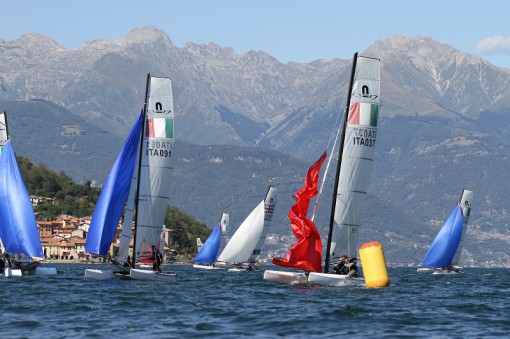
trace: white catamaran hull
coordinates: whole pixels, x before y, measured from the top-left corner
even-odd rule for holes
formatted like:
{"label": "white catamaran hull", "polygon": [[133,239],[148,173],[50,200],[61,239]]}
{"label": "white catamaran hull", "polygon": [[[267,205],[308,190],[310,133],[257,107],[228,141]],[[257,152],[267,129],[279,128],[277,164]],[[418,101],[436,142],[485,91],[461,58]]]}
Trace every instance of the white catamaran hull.
{"label": "white catamaran hull", "polygon": [[463,274],[464,272],[452,270],[451,271],[439,269],[437,270],[436,270],[431,274],[436,275],[450,275]]}
{"label": "white catamaran hull", "polygon": [[150,270],[138,269],[131,269],[130,272],[130,277],[134,279],[147,280],[159,280],[166,281],[175,280],[177,277],[176,273],[172,273],[158,272]]}
{"label": "white catamaran hull", "polygon": [[17,269],[5,268],[3,274],[1,275],[5,278],[18,277],[22,276],[22,272],[21,269]]}
{"label": "white catamaran hull", "polygon": [[430,273],[434,272],[435,269],[433,268],[424,267],[420,267],[417,269],[417,273]]}
{"label": "white catamaran hull", "polygon": [[310,272],[308,278],[308,282],[328,286],[333,286],[338,287],[345,286],[362,285],[366,284],[363,278],[351,278],[346,275],[333,274],[327,273],[320,273]]}
{"label": "white catamaran hull", "polygon": [[90,269],[86,269],[84,277],[87,279],[100,280],[105,280],[112,279],[115,277],[113,271],[109,270]]}
{"label": "white catamaran hull", "polygon": [[302,272],[291,272],[283,271],[265,270],[263,278],[265,280],[292,285],[303,284],[307,283],[307,276]]}
{"label": "white catamaran hull", "polygon": [[220,267],[209,265],[203,265],[195,264],[194,263],[193,268],[202,269],[208,270],[221,269]]}
{"label": "white catamaran hull", "polygon": [[37,276],[43,276],[56,275],[57,273],[57,272],[56,268],[52,267],[40,267],[40,266],[36,268],[34,274]]}

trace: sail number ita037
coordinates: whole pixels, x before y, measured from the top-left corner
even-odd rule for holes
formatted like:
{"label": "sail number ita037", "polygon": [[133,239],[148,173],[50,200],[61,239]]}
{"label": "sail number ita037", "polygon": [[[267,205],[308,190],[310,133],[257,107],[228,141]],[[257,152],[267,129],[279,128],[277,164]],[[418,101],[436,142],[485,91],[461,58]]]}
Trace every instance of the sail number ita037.
{"label": "sail number ita037", "polygon": [[376,136],[377,131],[373,129],[361,128],[353,128],[353,134],[355,135],[351,136],[354,143],[352,144],[357,145],[369,147],[373,147],[375,146]]}

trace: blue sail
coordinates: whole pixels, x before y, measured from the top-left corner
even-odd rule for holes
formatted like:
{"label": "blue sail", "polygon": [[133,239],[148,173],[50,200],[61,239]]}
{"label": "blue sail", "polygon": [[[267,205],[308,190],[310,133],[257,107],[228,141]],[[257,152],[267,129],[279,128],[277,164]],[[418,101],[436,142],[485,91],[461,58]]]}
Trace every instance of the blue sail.
{"label": "blue sail", "polygon": [[4,245],[6,252],[14,254],[24,254],[28,257],[44,257],[34,213],[28,192],[22,178],[10,140],[5,146],[0,156],[0,237]]}
{"label": "blue sail", "polygon": [[450,264],[455,254],[461,240],[463,224],[462,218],[463,218],[461,207],[457,205],[443,226],[430,247],[422,262],[423,267],[439,268],[444,267]]}
{"label": "blue sail", "polygon": [[108,252],[116,231],[120,217],[121,217],[128,194],[139,148],[139,144],[141,136],[142,122],[141,113],[131,130],[119,155],[105,183],[95,208],[87,236],[85,250],[90,253],[104,255]]}
{"label": "blue sail", "polygon": [[193,261],[198,264],[205,265],[209,265],[215,263],[217,258],[221,239],[221,226],[222,225],[218,224],[213,231],[196,256]]}

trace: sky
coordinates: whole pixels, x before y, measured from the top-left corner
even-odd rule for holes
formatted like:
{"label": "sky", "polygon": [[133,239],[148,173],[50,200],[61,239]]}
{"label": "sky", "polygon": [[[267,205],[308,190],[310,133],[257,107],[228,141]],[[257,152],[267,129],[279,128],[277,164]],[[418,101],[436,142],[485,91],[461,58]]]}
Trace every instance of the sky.
{"label": "sky", "polygon": [[343,58],[350,59],[355,51],[362,52],[377,40],[390,38],[395,35],[413,36],[424,35],[451,46],[464,53],[480,56],[497,66],[510,68],[510,0],[368,0],[356,1],[332,0],[87,0],[0,0],[0,39],[7,41],[15,40],[27,33],[42,33],[68,48],[75,49],[88,41],[100,39],[116,40],[126,35],[134,28],[152,26],[165,31],[176,46],[181,47],[188,42],[199,44],[215,43],[223,47],[232,47],[239,55],[251,50],[264,51],[284,63],[291,61],[304,63],[319,59]]}

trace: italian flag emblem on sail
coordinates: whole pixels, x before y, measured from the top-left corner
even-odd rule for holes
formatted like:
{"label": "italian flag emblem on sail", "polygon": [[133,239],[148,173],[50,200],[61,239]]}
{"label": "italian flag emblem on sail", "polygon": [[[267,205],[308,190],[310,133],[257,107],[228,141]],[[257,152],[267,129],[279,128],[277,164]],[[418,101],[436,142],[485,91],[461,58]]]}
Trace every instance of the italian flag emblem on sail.
{"label": "italian flag emblem on sail", "polygon": [[173,128],[174,122],[173,118],[148,118],[146,128],[146,137],[155,138],[166,138],[173,139]]}
{"label": "italian flag emblem on sail", "polygon": [[371,103],[363,103],[357,102],[351,104],[348,122],[351,124],[361,125],[366,126],[377,127],[378,109],[378,105]]}

